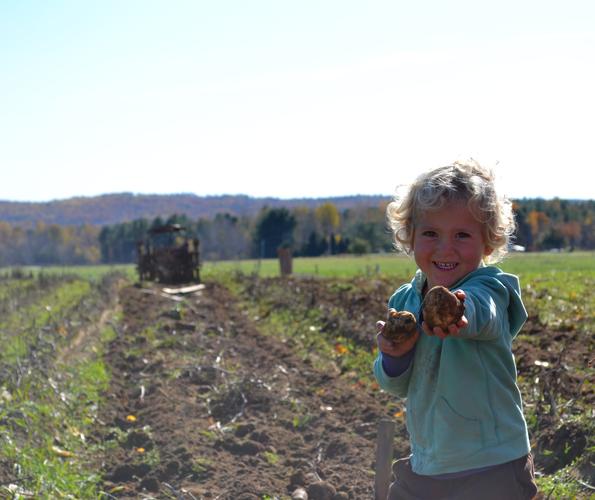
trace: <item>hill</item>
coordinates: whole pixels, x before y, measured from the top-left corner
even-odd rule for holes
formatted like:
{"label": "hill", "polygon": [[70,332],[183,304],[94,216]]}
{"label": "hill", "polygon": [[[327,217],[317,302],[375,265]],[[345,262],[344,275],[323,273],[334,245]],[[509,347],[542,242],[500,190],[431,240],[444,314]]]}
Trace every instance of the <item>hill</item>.
{"label": "hill", "polygon": [[175,194],[169,195],[118,193],[91,197],[77,197],[46,202],[24,202],[0,201],[0,221],[27,227],[37,222],[62,225],[76,225],[89,224],[99,226],[121,223],[143,218],[152,219],[158,216],[167,217],[173,214],[186,214],[190,219],[210,218],[219,213],[227,213],[237,216],[253,216],[265,206],[293,208],[298,206],[313,207],[328,202],[333,203],[339,210],[361,206],[377,206],[388,201],[391,197],[380,195],[359,195],[339,197],[287,199],[271,198],[256,198],[245,195],[225,195],[201,197],[193,194]]}

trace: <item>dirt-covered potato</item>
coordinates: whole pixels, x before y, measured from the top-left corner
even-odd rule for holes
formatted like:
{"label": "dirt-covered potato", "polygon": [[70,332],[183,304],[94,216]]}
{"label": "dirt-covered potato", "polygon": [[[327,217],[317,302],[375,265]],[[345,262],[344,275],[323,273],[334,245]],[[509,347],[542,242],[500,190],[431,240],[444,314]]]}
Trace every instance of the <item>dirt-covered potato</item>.
{"label": "dirt-covered potato", "polygon": [[422,313],[423,319],[432,330],[435,327],[439,327],[446,332],[449,325],[455,324],[460,320],[464,313],[465,308],[463,302],[453,293],[443,286],[435,286],[429,290],[426,294],[422,304]]}
{"label": "dirt-covered potato", "polygon": [[417,324],[415,317],[411,312],[405,311],[398,311],[394,308],[390,308],[387,313],[387,317],[382,334],[387,338],[394,342],[399,343],[411,337],[416,332]]}

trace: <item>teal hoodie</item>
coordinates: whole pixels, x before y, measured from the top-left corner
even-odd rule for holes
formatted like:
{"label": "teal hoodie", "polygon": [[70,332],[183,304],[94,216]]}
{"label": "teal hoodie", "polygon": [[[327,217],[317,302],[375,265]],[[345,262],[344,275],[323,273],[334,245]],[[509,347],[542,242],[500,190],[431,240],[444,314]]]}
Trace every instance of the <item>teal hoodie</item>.
{"label": "teal hoodie", "polygon": [[[527,427],[524,419],[520,392],[516,383],[516,367],[511,348],[512,341],[526,320],[527,314],[521,298],[518,278],[492,266],[479,268],[452,286],[451,290],[463,289],[465,293],[465,315],[469,322],[468,326],[460,330],[461,337],[449,337],[444,340],[422,333],[416,345],[413,360],[405,372],[395,378],[385,374],[380,355],[374,363],[374,373],[381,388],[392,394],[407,399],[407,426],[411,443],[411,465],[414,472],[423,475],[435,475],[462,471],[504,463],[526,455],[530,449]],[[411,283],[402,285],[389,300],[389,307],[412,312],[419,318],[425,275],[419,270]]]}

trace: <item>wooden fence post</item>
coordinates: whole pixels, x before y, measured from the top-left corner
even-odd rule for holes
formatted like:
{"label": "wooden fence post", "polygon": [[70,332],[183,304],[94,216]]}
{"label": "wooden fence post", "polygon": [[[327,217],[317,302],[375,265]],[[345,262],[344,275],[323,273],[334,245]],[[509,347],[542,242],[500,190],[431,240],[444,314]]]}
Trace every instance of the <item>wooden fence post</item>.
{"label": "wooden fence post", "polygon": [[393,441],[395,430],[395,422],[388,419],[382,419],[379,424],[377,436],[376,455],[375,488],[375,500],[386,500],[391,479],[391,469],[393,453]]}
{"label": "wooden fence post", "polygon": [[277,253],[279,258],[281,276],[288,276],[292,274],[292,258],[291,249],[283,247],[278,249]]}

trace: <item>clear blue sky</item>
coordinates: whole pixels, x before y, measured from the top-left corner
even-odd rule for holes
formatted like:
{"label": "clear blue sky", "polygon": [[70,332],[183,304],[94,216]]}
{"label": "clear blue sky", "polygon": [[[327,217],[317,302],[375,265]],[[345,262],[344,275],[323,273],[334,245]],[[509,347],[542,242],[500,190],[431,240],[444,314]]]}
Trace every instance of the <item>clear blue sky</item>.
{"label": "clear blue sky", "polygon": [[40,201],[117,192],[151,193],[246,194],[254,196],[311,197],[359,194],[388,194],[424,169],[471,156],[495,166],[502,184],[512,197],[594,198],[593,184],[584,180],[595,170],[595,1],[503,0],[366,1],[332,0],[211,1],[87,0],[0,0],[0,200]]}

